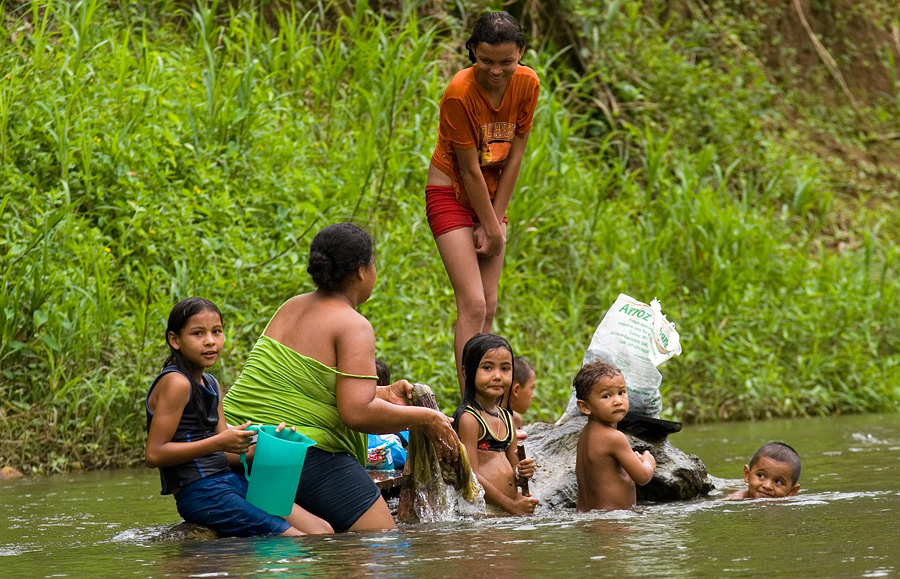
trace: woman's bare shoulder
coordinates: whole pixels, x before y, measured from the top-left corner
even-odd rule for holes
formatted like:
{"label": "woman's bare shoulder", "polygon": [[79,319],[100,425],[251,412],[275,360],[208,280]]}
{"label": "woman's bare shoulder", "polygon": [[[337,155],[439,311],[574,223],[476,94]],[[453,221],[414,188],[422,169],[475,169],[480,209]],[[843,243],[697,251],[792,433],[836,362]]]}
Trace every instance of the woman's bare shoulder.
{"label": "woman's bare shoulder", "polygon": [[319,296],[314,292],[297,296],[287,301],[272,319],[266,334],[272,337],[288,328],[292,331],[299,326],[314,328],[316,332],[327,332],[331,329],[341,329],[349,325],[353,329],[372,327],[367,319],[348,304],[338,298],[327,296]]}

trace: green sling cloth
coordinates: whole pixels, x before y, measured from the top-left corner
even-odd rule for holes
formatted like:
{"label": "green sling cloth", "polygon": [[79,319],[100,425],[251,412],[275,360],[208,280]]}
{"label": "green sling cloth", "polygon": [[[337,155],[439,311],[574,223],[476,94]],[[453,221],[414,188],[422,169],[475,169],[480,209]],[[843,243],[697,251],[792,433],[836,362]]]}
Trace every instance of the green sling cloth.
{"label": "green sling cloth", "polygon": [[336,379],[338,375],[351,377],[376,379],[376,376],[360,376],[342,373],[311,358],[301,354],[263,334],[252,349],[245,367],[224,398],[224,413],[228,423],[234,425],[248,422],[276,425],[283,421],[289,426],[296,426],[297,431],[317,442],[317,448],[331,452],[345,452],[355,457],[365,466],[368,435],[352,430],[343,423],[338,413],[336,397]]}

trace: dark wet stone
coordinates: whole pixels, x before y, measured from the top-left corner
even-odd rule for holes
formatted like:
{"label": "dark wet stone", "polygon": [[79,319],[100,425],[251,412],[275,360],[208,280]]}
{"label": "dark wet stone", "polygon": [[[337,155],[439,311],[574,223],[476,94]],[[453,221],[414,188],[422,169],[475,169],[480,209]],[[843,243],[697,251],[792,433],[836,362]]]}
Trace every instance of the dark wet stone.
{"label": "dark wet stone", "polygon": [[[553,508],[575,508],[577,500],[577,483],[575,473],[576,449],[578,438],[586,422],[586,417],[578,415],[561,424],[538,423],[527,425],[524,429],[528,434],[525,444],[527,455],[535,460],[536,465],[535,474],[530,485],[532,494],[541,500],[541,506]],[[650,451],[658,463],[653,478],[647,485],[637,487],[637,502],[666,502],[692,499],[707,495],[713,487],[705,467],[697,456],[687,454],[675,447],[664,438],[653,441],[647,441],[625,432],[633,449],[638,452]]]}
{"label": "dark wet stone", "polygon": [[195,524],[182,521],[182,522],[174,524],[163,529],[153,540],[161,542],[193,540],[205,540],[218,538],[218,534],[210,528]]}

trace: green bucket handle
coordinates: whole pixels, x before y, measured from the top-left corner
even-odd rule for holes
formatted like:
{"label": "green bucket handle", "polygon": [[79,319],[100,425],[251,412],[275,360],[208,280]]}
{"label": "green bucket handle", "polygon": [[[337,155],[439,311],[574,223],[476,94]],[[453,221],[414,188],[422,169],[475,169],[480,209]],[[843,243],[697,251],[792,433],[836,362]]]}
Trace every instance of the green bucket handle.
{"label": "green bucket handle", "polygon": [[252,474],[248,466],[245,454],[241,454],[241,460],[248,483],[247,501],[273,515],[286,516],[291,513],[297,488],[308,448],[317,444],[313,440],[300,433],[286,428],[276,433],[276,426],[261,424],[257,426],[250,425],[246,430],[252,430],[258,432],[257,443]]}

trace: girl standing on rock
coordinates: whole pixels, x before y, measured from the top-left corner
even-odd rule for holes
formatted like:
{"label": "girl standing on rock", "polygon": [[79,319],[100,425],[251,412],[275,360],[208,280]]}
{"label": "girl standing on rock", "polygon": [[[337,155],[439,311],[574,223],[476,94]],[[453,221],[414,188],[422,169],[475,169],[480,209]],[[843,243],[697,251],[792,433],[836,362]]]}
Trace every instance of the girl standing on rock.
{"label": "girl standing on rock", "polygon": [[473,66],[459,72],[452,79],[441,100],[438,140],[429,169],[426,190],[426,215],[456,297],[457,311],[454,345],[457,374],[461,391],[465,388],[460,366],[462,348],[475,333],[490,332],[497,303],[497,290],[504,259],[506,239],[506,213],[519,173],[539,94],[539,79],[532,69],[518,64],[525,50],[524,35],[517,21],[506,12],[493,12],[479,18],[466,45]]}

